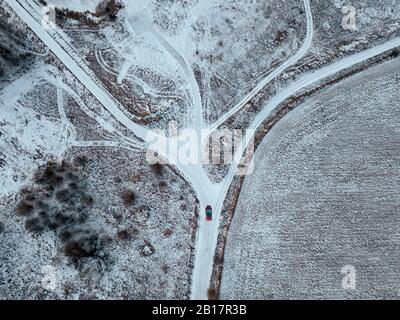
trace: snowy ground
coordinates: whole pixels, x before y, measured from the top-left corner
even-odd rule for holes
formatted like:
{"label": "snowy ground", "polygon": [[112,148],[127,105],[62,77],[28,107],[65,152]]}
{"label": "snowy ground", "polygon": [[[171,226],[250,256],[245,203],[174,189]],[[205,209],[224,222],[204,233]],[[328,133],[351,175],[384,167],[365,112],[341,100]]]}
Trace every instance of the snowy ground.
{"label": "snowy ground", "polygon": [[[36,235],[26,234],[27,245],[22,244],[18,252],[25,254],[32,247],[39,252],[34,264],[51,268],[61,279],[54,290],[40,292],[40,297],[77,298],[206,298],[209,284],[224,199],[236,173],[236,167],[244,150],[239,149],[231,167],[205,168],[200,163],[187,164],[161,151],[161,155],[176,166],[162,177],[151,170],[144,160],[144,153],[151,143],[147,135],[152,128],[166,129],[171,120],[175,120],[180,129],[194,129],[197,136],[203,128],[214,130],[221,126],[231,129],[257,129],[281,103],[303,90],[356,65],[399,46],[397,12],[381,11],[390,2],[366,2],[356,19],[357,30],[345,30],[340,23],[344,17],[342,1],[293,0],[281,1],[167,1],[163,0],[100,2],[58,1],[53,25],[44,24],[46,18],[42,0],[0,0],[2,51],[0,92],[1,106],[7,113],[1,113],[0,145],[3,186],[1,202],[4,207],[4,234],[22,234],[24,222],[32,230],[32,220],[15,217],[14,208],[24,192],[17,193],[22,186],[32,184],[33,172],[50,159],[70,159],[73,154],[82,152],[91,160],[82,175],[93,200],[85,226],[104,241],[99,254],[74,264],[61,253],[71,245],[58,229]],[[21,262],[21,255],[4,250],[6,275],[14,277],[13,265]],[[140,200],[124,208],[121,203],[121,192],[126,195],[126,189],[135,189]],[[205,205],[212,205],[215,211],[212,223],[204,220]],[[33,292],[40,283],[38,273],[27,275],[34,278],[28,293]],[[179,262],[172,267],[167,264],[167,253]],[[4,284],[4,295],[20,294]],[[200,141],[189,141],[190,147],[200,147]],[[62,198],[66,191],[57,189],[53,192]],[[49,213],[36,211],[47,222]],[[139,237],[132,237],[131,231],[139,228]],[[12,237],[3,239],[9,245]]]}
{"label": "snowy ground", "polygon": [[67,9],[78,12],[83,12],[87,11],[91,12],[95,12],[97,7],[102,1],[103,0],[47,0],[45,1],[48,6],[53,6],[57,8],[63,9]]}
{"label": "snowy ground", "polygon": [[[308,70],[316,70],[327,64],[365,49],[373,47],[399,34],[400,29],[398,3],[390,0],[384,1],[359,1],[355,2],[331,0],[316,0],[310,2],[314,21],[314,31],[313,42],[308,53],[296,64],[287,69],[274,81],[261,90],[259,95],[247,104],[242,110],[231,117],[226,123],[230,127],[246,127],[256,113],[257,108],[261,106],[274,95],[288,85],[293,77],[297,77]],[[351,7],[354,12],[354,20],[348,19],[353,17],[353,11],[343,14],[344,7]],[[353,23],[355,28],[347,27]]]}
{"label": "snowy ground", "polygon": [[[153,174],[142,153],[110,147],[67,148],[70,136],[62,130],[63,126],[57,107],[57,88],[39,77],[46,77],[45,66],[38,62],[37,66],[11,84],[0,93],[2,108],[0,146],[1,154],[0,205],[1,219],[4,229],[0,235],[0,298],[59,298],[63,299],[86,298],[136,299],[143,298],[188,298],[189,293],[195,230],[196,200],[189,187],[180,177],[166,168],[161,176]],[[104,251],[108,259],[100,268],[90,273],[92,261],[77,267],[63,254],[62,244],[55,233],[50,231],[37,235],[24,230],[25,219],[17,216],[16,207],[20,198],[19,190],[23,187],[32,185],[32,177],[39,166],[50,159],[72,158],[76,154],[86,156],[90,161],[85,173],[90,193],[94,199],[94,205],[90,213],[90,223],[109,239]],[[80,110],[75,101],[65,93],[63,103],[67,117],[75,127],[75,138],[83,142],[102,137],[98,124]],[[44,290],[41,284],[45,276],[41,270],[49,266],[54,268],[57,279],[56,289]],[[136,195],[136,202],[129,208],[124,207],[121,197],[125,190],[133,190]],[[118,232],[132,229],[139,230],[134,239],[118,240]],[[156,251],[149,257],[140,254],[147,243]],[[35,86],[40,85],[41,91]]]}
{"label": "snowy ground", "polygon": [[[265,138],[257,151],[255,172],[245,180],[228,237],[220,295],[224,299],[288,299],[333,298],[343,299],[366,298],[399,298],[400,282],[398,264],[399,254],[399,200],[397,196],[399,184],[398,144],[400,136],[398,126],[399,72],[400,60],[396,59],[366,71],[318,94],[298,107],[276,125]],[[340,270],[347,265],[355,266],[356,273],[356,290],[345,290],[341,287],[344,276]]]}
{"label": "snowy ground", "polygon": [[[325,54],[334,54],[357,50],[364,46],[369,46],[381,36],[392,31],[400,28],[399,18],[399,2],[390,0],[376,1],[370,0],[349,2],[351,1],[337,0],[326,1],[322,0],[316,0],[312,2],[315,15],[317,32],[315,40],[315,47]],[[342,8],[347,6],[351,6],[355,9],[347,10]],[[350,27],[353,23],[354,27]],[[354,20],[350,19],[354,17]]]}
{"label": "snowy ground", "polygon": [[[18,216],[15,211],[15,204],[1,205],[4,230],[0,235],[0,279],[0,298],[33,299],[39,298],[74,299],[189,299],[194,239],[196,229],[194,217],[196,210],[195,198],[184,181],[165,167],[160,177],[151,171],[142,155],[111,148],[74,148],[64,156],[69,159],[76,155],[87,157],[88,163],[84,171],[88,192],[93,198],[93,205],[89,211],[89,218],[85,225],[99,234],[105,243],[95,256],[82,259],[77,263],[64,254],[64,244],[57,232],[50,230],[37,234],[26,231],[24,226],[26,218]],[[134,191],[136,199],[132,205],[124,204],[122,196],[126,190]],[[53,271],[49,275],[55,277],[54,287],[43,287],[43,282],[48,276],[45,268]]]}
{"label": "snowy ground", "polygon": [[[135,117],[147,125],[161,125],[168,120],[177,120],[181,126],[188,125],[191,119],[188,106],[192,100],[203,105],[205,121],[212,122],[229,109],[231,104],[237,102],[277,65],[285,60],[299,48],[305,35],[305,24],[304,7],[302,1],[288,1],[284,3],[261,3],[250,1],[231,1],[226,2],[212,1],[203,2],[193,1],[177,1],[172,5],[167,1],[123,1],[124,7],[119,12],[115,21],[102,23],[94,27],[81,21],[58,19],[59,25],[70,39],[75,48],[88,60],[96,74]],[[134,102],[120,99],[132,95],[136,96]]]}
{"label": "snowy ground", "polygon": [[[145,299],[188,299],[190,294],[191,272],[193,265],[193,252],[196,233],[196,214],[199,210],[195,196],[187,182],[169,168],[163,167],[161,173],[154,172],[145,159],[145,153],[132,148],[126,149],[113,142],[116,133],[111,133],[106,130],[96,114],[107,115],[99,110],[98,104],[60,64],[53,56],[34,46],[35,41],[24,39],[18,40],[19,33],[15,32],[2,44],[30,50],[23,61],[19,55],[6,56],[2,62],[6,71],[3,77],[4,83],[0,91],[0,285],[0,299],[35,299]],[[51,160],[72,159],[78,155],[88,158],[88,164],[82,173],[87,189],[93,200],[85,226],[100,236],[103,243],[100,253],[76,262],[64,253],[65,242],[61,241],[59,231],[47,229],[37,234],[27,230],[26,224],[30,218],[18,215],[17,208],[23,196],[20,192],[23,188],[35,188],[33,177],[44,164]],[[127,191],[135,193],[135,201],[131,204],[124,203],[123,196]],[[10,20],[15,19],[11,13]]]}

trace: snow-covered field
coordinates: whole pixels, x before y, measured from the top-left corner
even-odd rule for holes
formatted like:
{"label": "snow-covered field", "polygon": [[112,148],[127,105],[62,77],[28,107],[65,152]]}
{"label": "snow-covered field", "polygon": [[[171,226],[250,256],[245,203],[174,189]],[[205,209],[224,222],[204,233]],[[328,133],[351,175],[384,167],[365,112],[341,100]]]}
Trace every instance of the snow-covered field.
{"label": "snow-covered field", "polygon": [[[170,1],[124,1],[115,21],[103,23],[94,28],[76,20],[60,20],[60,27],[64,29],[76,49],[88,60],[98,76],[133,115],[146,124],[161,126],[165,120],[177,120],[182,127],[189,124],[192,115],[188,112],[193,101],[202,105],[206,121],[213,122],[251,89],[276,66],[284,61],[299,48],[305,36],[306,24],[303,1],[272,2],[262,3],[251,1],[231,1],[176,1],[172,6]],[[121,100],[133,94],[136,101]]]}
{"label": "snow-covered field", "polygon": [[[57,108],[57,91],[55,86],[46,83],[40,76],[45,76],[45,67],[39,63],[28,73],[23,75],[1,92],[0,99],[2,107],[0,145],[1,156],[0,203],[1,220],[4,229],[0,235],[0,298],[47,298],[73,299],[78,298],[136,299],[143,298],[188,298],[196,223],[195,225],[196,200],[189,186],[178,176],[166,167],[161,175],[153,174],[143,154],[136,151],[110,147],[69,148],[70,138],[64,130]],[[95,201],[90,213],[89,223],[108,240],[101,260],[92,259],[77,266],[63,254],[63,245],[56,232],[49,230],[38,235],[27,231],[24,227],[26,220],[15,212],[20,198],[19,189],[33,185],[32,178],[40,165],[51,159],[71,159],[74,155],[85,156],[90,160],[85,173],[89,192]],[[76,138],[86,142],[102,135],[92,131],[98,126],[78,108],[75,101],[65,93],[63,102],[66,114],[76,129]],[[46,275],[41,268],[52,268],[57,279],[55,288],[44,290],[42,282]],[[131,190],[137,195],[134,204],[128,208],[123,205],[122,196],[126,190]],[[119,233],[128,230],[138,230],[133,239],[120,239]],[[150,257],[143,255],[143,248],[152,248]],[[40,85],[41,90],[37,90],[36,85]]]}
{"label": "snow-covered field", "polygon": [[[400,283],[398,262],[400,245],[399,232],[400,217],[398,211],[400,204],[398,197],[399,177],[399,152],[398,145],[400,140],[398,103],[399,95],[399,72],[400,60],[397,58],[348,79],[341,83],[310,98],[280,121],[264,139],[256,152],[255,173],[245,179],[228,237],[223,270],[220,297],[224,299],[311,299],[398,298]],[[356,274],[356,290],[342,288],[342,280],[346,275],[340,272],[344,266],[354,266]]]}
{"label": "snow-covered field", "polygon": [[330,0],[332,1],[316,0],[312,2],[315,15],[317,32],[315,42],[315,47],[326,54],[342,54],[348,51],[358,50],[364,46],[369,46],[380,37],[378,35],[384,35],[400,28],[399,15],[400,5],[397,1],[389,0],[376,1],[372,0],[358,1]]}
{"label": "snow-covered field", "polygon": [[[189,299],[196,225],[197,200],[189,185],[174,171],[167,167],[155,170],[147,163],[144,152],[131,147],[127,149],[115,141],[117,133],[108,131],[100,116],[108,118],[104,111],[99,110],[98,104],[51,54],[41,51],[34,45],[38,41],[34,37],[28,40],[16,32],[6,37],[3,46],[17,47],[20,51],[29,49],[23,59],[12,51],[2,62],[5,71],[0,92],[0,291],[1,299],[163,299]],[[88,163],[80,176],[92,203],[83,226],[74,226],[89,231],[101,238],[101,245],[94,254],[77,260],[67,255],[66,242],[60,229],[46,228],[38,232],[29,231],[35,215],[52,215],[50,210],[55,204],[51,201],[45,204],[46,211],[35,212],[25,217],[19,214],[19,206],[26,193],[39,187],[34,178],[48,161],[70,160],[77,156],[88,158]],[[15,16],[6,8],[2,16],[15,21]],[[133,192],[135,200],[126,199]],[[20,26],[23,35],[25,30]]]}
{"label": "snow-covered field", "polygon": [[[12,298],[23,299],[79,299],[189,299],[192,258],[196,228],[194,214],[197,210],[194,196],[184,181],[165,167],[160,177],[151,171],[142,155],[113,148],[74,148],[63,156],[68,159],[78,156],[88,158],[88,163],[84,171],[87,188],[86,192],[93,197],[93,205],[87,213],[89,218],[84,227],[99,234],[104,243],[95,256],[85,257],[76,262],[64,254],[64,243],[58,231],[46,230],[38,234],[27,231],[24,226],[27,218],[19,216],[15,210],[16,204],[1,204],[2,220],[5,229],[0,235],[0,297],[8,299]],[[122,196],[128,190],[134,192],[136,198],[132,204],[125,205]],[[54,287],[43,286],[43,281],[54,276]]]}
{"label": "snow-covered field", "polygon": [[[152,143],[148,135],[150,129],[166,129],[176,122],[178,128],[194,130],[198,139],[203,129],[258,129],[280,104],[332,77],[343,71],[350,72],[361,64],[368,69],[368,59],[385,54],[400,44],[397,6],[389,1],[354,3],[354,21],[345,15],[353,14],[346,1],[290,0],[283,1],[223,0],[122,0],[114,1],[0,0],[0,214],[0,297],[70,299],[207,298],[221,214],[225,212],[224,201],[232,182],[236,188],[240,179],[234,179],[241,154],[249,140],[237,152],[230,166],[205,166],[201,163],[189,164],[161,150],[163,140],[154,147],[172,166],[149,166],[144,155]],[[212,205],[214,212],[213,222],[205,221],[205,205]],[[205,139],[187,143],[196,150],[205,150]],[[355,24],[350,31],[343,22]],[[83,156],[87,165],[78,165]],[[182,129],[176,136],[183,139]],[[46,4],[57,9],[44,8]]]}

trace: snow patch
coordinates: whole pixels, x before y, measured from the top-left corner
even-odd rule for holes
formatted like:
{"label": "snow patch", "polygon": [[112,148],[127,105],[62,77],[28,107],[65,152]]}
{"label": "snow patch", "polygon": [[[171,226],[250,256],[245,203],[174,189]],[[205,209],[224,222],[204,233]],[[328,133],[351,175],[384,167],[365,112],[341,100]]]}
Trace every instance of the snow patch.
{"label": "snow patch", "polygon": [[46,1],[49,6],[53,6],[59,8],[69,9],[70,10],[80,12],[87,12],[85,11],[95,12],[97,7],[102,1],[103,0],[48,0]]}

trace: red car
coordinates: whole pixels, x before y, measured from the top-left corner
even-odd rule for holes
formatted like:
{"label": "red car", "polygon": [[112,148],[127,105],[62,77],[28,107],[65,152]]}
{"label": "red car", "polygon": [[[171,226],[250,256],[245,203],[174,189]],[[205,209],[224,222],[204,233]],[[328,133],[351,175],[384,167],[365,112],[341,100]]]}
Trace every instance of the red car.
{"label": "red car", "polygon": [[211,221],[212,219],[212,207],[209,205],[207,205],[205,211],[206,215],[206,219],[207,221]]}

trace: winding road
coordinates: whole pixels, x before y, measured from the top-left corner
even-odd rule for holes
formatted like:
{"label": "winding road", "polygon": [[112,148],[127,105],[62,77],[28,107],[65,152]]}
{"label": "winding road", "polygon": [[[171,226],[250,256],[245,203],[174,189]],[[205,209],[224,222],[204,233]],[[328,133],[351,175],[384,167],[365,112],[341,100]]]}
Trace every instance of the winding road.
{"label": "winding road", "polygon": [[[200,202],[201,213],[195,251],[195,261],[192,279],[191,299],[207,299],[207,292],[209,287],[212,271],[214,255],[217,243],[219,223],[224,200],[234,177],[244,151],[251,140],[252,136],[247,136],[240,149],[236,151],[233,162],[226,176],[221,183],[214,183],[210,180],[201,164],[194,164],[190,165],[180,163],[178,159],[165,153],[167,160],[174,164],[194,189]],[[4,0],[44,43],[101,104],[116,119],[137,137],[144,141],[144,145],[149,143],[148,129],[135,123],[129,119],[115,100],[81,65],[82,61],[76,61],[68,52],[47,30],[43,29],[40,22],[34,18],[37,13],[33,13],[18,0]],[[263,122],[277,106],[301,90],[319,82],[355,65],[400,46],[400,37],[394,39],[373,48],[360,52],[313,72],[306,73],[274,96],[269,101],[256,116],[248,129],[257,130]],[[238,111],[273,79],[287,68],[294,64],[306,55],[312,43],[313,33],[313,21],[310,4],[310,0],[304,0],[307,19],[307,32],[304,44],[297,53],[262,80],[256,87],[228,112],[221,117],[218,121],[211,125],[211,131],[216,129],[230,117]],[[212,205],[214,210],[214,221],[206,222],[204,216],[204,209],[207,204]],[[199,102],[195,98],[192,105],[194,109]],[[165,142],[160,136],[160,144]],[[109,130],[113,129],[111,124]]]}

